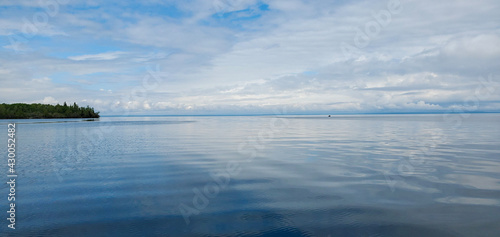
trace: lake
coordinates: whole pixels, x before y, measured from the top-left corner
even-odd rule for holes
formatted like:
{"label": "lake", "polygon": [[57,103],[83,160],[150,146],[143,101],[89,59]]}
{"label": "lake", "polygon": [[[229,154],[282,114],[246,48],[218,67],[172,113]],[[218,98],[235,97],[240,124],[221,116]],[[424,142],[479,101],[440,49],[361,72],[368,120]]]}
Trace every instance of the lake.
{"label": "lake", "polygon": [[[16,123],[16,168],[18,175],[16,183],[16,230],[7,229],[8,184],[2,183],[0,204],[5,212],[0,236],[326,236],[500,236],[500,114],[453,114],[449,115],[356,115],[314,116],[190,116],[102,117],[94,122],[80,119],[31,120],[10,120]],[[7,151],[7,121],[3,119],[0,123],[3,133],[1,142]],[[5,157],[3,175],[7,182],[7,162]]]}

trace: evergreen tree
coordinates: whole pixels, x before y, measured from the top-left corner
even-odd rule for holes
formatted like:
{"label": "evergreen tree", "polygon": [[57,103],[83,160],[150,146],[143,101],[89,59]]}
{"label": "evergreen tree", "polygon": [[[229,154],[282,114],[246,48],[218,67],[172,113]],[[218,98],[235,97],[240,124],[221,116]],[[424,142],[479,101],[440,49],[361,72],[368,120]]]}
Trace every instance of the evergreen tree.
{"label": "evergreen tree", "polygon": [[62,106],[58,104],[54,106],[55,105],[43,104],[25,104],[21,103],[11,104],[6,104],[4,103],[0,104],[0,119],[18,119],[41,118],[99,118],[99,112],[95,112],[94,109],[89,106],[85,107],[79,107],[75,102],[72,106],[68,106],[66,101]]}

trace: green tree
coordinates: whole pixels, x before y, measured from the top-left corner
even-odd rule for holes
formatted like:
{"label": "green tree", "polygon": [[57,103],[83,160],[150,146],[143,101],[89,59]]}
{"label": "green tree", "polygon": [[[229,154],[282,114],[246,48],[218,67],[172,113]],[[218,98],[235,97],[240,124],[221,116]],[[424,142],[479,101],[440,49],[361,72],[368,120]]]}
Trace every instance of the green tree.
{"label": "green tree", "polygon": [[89,106],[85,107],[80,107],[74,102],[72,106],[68,106],[66,101],[62,106],[58,104],[54,106],[55,105],[43,104],[22,104],[24,103],[6,104],[4,103],[0,104],[0,119],[17,119],[40,118],[99,118],[99,112],[95,112],[94,109]]}

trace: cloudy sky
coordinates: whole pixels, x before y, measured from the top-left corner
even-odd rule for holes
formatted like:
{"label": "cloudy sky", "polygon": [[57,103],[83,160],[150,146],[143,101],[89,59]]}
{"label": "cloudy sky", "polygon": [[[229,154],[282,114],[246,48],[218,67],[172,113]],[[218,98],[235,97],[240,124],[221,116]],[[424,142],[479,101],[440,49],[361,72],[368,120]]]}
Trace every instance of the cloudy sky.
{"label": "cloudy sky", "polygon": [[137,114],[271,114],[276,111],[299,114],[381,112],[500,111],[500,0],[460,1],[394,0],[369,1],[323,0],[312,1],[298,0],[193,0],[177,1],[165,0],[121,1],[63,0],[0,0],[0,103],[48,103],[53,104],[66,102],[94,106],[102,115]]}

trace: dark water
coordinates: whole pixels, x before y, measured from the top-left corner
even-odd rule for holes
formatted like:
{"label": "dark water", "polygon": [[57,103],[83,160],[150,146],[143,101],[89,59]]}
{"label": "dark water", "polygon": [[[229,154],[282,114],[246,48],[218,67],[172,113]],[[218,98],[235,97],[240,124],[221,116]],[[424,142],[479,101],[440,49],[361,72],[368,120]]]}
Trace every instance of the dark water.
{"label": "dark water", "polygon": [[[0,204],[4,212],[0,236],[500,236],[500,114],[474,114],[469,116],[415,115],[395,115],[323,116],[237,117],[144,117],[122,118],[110,117],[91,122],[78,120],[17,120],[17,149],[16,230],[7,229],[7,184],[2,182]],[[0,121],[4,134],[0,144],[7,144],[7,121]],[[6,159],[2,159],[4,174],[5,181],[7,172]]]}

